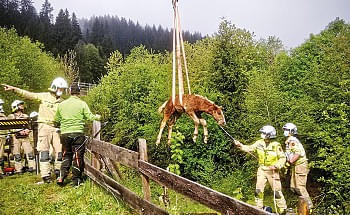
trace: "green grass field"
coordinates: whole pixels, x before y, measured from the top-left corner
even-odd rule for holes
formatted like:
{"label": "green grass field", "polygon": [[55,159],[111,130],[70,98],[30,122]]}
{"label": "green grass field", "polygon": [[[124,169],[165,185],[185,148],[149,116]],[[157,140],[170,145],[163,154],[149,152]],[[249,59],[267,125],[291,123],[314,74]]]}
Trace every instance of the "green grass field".
{"label": "green grass field", "polygon": [[[0,180],[0,215],[25,214],[90,214],[138,214],[125,203],[121,200],[114,197],[93,182],[92,180],[88,179],[80,186],[76,188],[72,187],[67,179],[68,184],[64,187],[60,187],[54,183],[39,185],[35,184],[40,180],[40,176],[28,173],[21,175],[8,176]],[[208,213],[214,213],[216,212],[181,195],[169,190],[170,205],[165,208],[159,197],[162,195],[163,191],[162,187],[151,181],[151,195],[153,203],[165,209],[171,214]],[[142,197],[141,179],[139,173],[123,167],[121,169],[124,179],[117,181],[132,191]],[[217,190],[226,194],[240,199],[241,193],[237,192],[237,188],[233,183],[235,176],[232,175],[215,183],[213,189]],[[265,203],[273,207],[273,201],[272,192],[267,188]],[[254,198],[252,194],[245,198],[249,204],[254,204]],[[296,203],[294,198],[293,204]]]}
{"label": "green grass field", "polygon": [[114,198],[92,182],[88,180],[81,186],[77,188],[73,188],[69,184],[64,187],[60,187],[53,183],[40,185],[34,184],[40,180],[39,176],[28,174],[9,176],[0,180],[0,214],[67,214],[135,214],[126,204],[119,200],[114,199]]}
{"label": "green grass field", "polygon": [[[40,176],[27,173],[22,175],[18,175],[8,176],[0,180],[0,215],[27,214],[86,214],[137,214],[137,212],[132,210],[128,205],[121,200],[115,198],[93,182],[88,178],[80,187],[74,188],[69,184],[63,187],[59,187],[56,183],[37,185],[36,182],[40,181]],[[167,209],[171,214],[194,213],[209,213],[215,212],[178,194],[169,190],[170,205]],[[121,183],[140,196],[142,196],[141,180],[137,173],[130,171],[123,171],[124,179]],[[162,193],[162,188],[155,183],[151,183],[152,198],[152,202],[164,208],[164,205],[159,201],[159,197]]]}

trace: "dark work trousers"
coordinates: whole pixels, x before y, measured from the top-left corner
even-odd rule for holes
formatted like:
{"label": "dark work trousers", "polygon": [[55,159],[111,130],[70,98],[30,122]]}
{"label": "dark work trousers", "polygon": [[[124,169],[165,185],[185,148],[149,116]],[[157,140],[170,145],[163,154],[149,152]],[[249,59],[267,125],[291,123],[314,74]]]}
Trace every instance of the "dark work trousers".
{"label": "dark work trousers", "polygon": [[81,133],[68,133],[66,134],[62,134],[60,137],[62,145],[63,159],[63,160],[60,171],[60,175],[63,179],[67,177],[70,168],[73,162],[72,173],[72,179],[73,183],[76,180],[81,179],[84,168],[85,138],[85,136]]}

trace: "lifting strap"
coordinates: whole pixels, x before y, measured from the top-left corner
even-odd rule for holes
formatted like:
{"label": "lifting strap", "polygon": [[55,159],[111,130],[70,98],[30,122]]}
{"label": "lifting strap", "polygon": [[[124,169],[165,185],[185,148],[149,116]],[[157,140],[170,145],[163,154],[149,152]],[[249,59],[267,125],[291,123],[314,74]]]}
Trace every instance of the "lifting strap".
{"label": "lifting strap", "polygon": [[177,4],[178,0],[172,0],[174,12],[174,19],[173,40],[173,55],[172,64],[173,62],[172,70],[173,68],[172,77],[172,101],[174,105],[175,103],[176,89],[176,67],[177,69],[178,76],[178,80],[179,100],[181,105],[183,105],[182,98],[184,93],[183,80],[182,68],[181,55],[182,53],[186,75],[188,90],[189,94],[191,94],[190,84],[189,80],[187,64],[184,46],[183,38],[181,30],[180,20],[178,6]]}

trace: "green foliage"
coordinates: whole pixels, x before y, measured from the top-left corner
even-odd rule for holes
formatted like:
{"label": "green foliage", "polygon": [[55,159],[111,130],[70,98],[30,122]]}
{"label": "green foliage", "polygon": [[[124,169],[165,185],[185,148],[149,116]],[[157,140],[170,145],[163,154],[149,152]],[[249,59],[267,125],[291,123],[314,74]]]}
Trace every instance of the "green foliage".
{"label": "green foliage", "polygon": [[144,47],[139,47],[132,50],[131,54],[126,58],[125,63],[120,64],[120,59],[117,54],[113,54],[108,63],[109,74],[103,78],[101,84],[90,92],[88,98],[91,103],[97,111],[101,111],[105,119],[109,118],[113,123],[111,130],[107,135],[112,135],[113,141],[120,145],[135,149],[136,148],[135,141],[137,137],[153,137],[154,143],[156,137],[154,132],[158,129],[160,117],[156,110],[166,99],[167,95],[166,91],[167,87],[166,85],[168,78],[167,73],[169,66],[167,56],[158,55],[149,53]]}
{"label": "green foliage", "polygon": [[[312,168],[309,178],[315,188],[310,192],[313,197],[320,194],[325,200],[314,199],[318,206],[315,210],[319,212],[328,207],[336,208],[339,213],[349,212],[349,171],[345,171],[349,165],[349,96],[350,82],[349,78],[350,40],[349,24],[337,19],[318,35],[312,35],[309,40],[289,53],[282,50],[283,46],[277,38],[271,37],[267,40],[255,41],[252,34],[236,27],[227,21],[223,21],[216,35],[193,44],[185,44],[193,93],[205,96],[223,107],[227,123],[227,130],[234,136],[247,142],[253,141],[258,134],[258,129],[265,124],[272,124],[278,131],[278,141],[283,142],[285,138],[280,135],[282,126],[289,121],[298,125],[299,137],[305,148]],[[121,54],[116,52],[110,57],[107,67],[108,75],[103,78],[101,84],[91,92],[88,98],[94,109],[113,122],[105,133],[105,137],[120,145],[135,149],[135,140],[139,137],[147,137],[151,162],[164,168],[173,162],[170,156],[175,153],[165,145],[166,138],[164,133],[161,146],[154,145],[161,116],[155,111],[170,95],[171,60],[169,54],[157,54],[147,51],[145,47],[139,47],[132,50],[131,54],[124,61]],[[252,158],[235,149],[210,116],[201,114],[208,121],[209,137],[208,144],[203,144],[201,130],[196,144],[192,142],[193,122],[183,115],[176,123],[176,130],[185,136],[181,147],[183,164],[179,165],[182,176],[210,185],[213,181],[222,180],[228,171],[233,172],[238,179],[228,194],[249,200],[254,186],[253,182],[257,164]],[[244,165],[245,172],[236,172]],[[249,183],[240,185],[241,180]]]}
{"label": "green foliage", "polygon": [[349,185],[350,171],[345,171],[349,165],[349,117],[349,84],[350,76],[350,69],[348,65],[350,58],[350,25],[341,20],[337,19],[334,22],[330,23],[328,27],[318,35],[312,35],[308,41],[293,51],[290,57],[284,56],[279,57],[276,62],[280,64],[279,69],[280,77],[279,82],[281,91],[285,92],[285,112],[282,117],[287,121],[292,121],[296,122],[301,131],[301,139],[305,147],[313,168],[311,172],[311,180],[320,182],[322,195],[324,199],[320,204],[316,211],[321,213],[326,208],[336,208],[337,213],[349,213]]}
{"label": "green foliage", "polygon": [[106,72],[104,68],[105,62],[105,60],[101,57],[99,49],[97,48],[92,44],[85,44],[82,42],[76,45],[75,49],[77,56],[76,55],[78,65],[79,67],[80,75],[79,73],[80,81],[90,83],[95,83],[99,81],[99,80]]}
{"label": "green foliage", "polygon": [[[62,70],[62,65],[49,55],[41,51],[42,45],[39,43],[34,43],[27,37],[19,37],[14,29],[8,30],[0,28],[0,83],[4,83],[26,89],[30,89],[30,91],[46,91],[55,77],[63,75]],[[0,92],[0,97],[8,104],[9,104],[14,100],[19,98],[13,94],[6,92],[6,94],[1,87]],[[32,111],[34,107],[30,107],[32,103],[28,102],[28,106]],[[5,110],[9,111],[9,106],[10,105],[5,105]]]}
{"label": "green foliage", "polygon": [[183,151],[181,148],[182,145],[185,138],[180,132],[172,132],[171,147],[170,145],[171,151],[171,162],[168,166],[169,171],[178,175],[182,174],[181,173],[180,170],[180,164],[184,163],[183,162],[183,157],[182,159]]}

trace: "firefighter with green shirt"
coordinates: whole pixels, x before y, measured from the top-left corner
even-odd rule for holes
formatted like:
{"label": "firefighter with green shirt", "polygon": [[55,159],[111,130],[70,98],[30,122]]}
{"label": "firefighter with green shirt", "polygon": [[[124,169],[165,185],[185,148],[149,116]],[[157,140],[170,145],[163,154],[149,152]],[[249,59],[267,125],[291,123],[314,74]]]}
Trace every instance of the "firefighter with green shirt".
{"label": "firefighter with green shirt", "polygon": [[[23,148],[25,154],[26,154],[28,162],[29,172],[34,172],[35,170],[35,160],[33,148],[30,142],[29,133],[30,135],[30,130],[28,129],[18,129],[14,130],[15,134],[13,136],[13,144],[14,142],[13,152],[15,159],[15,167],[16,173],[21,173],[23,172],[23,168],[21,154],[21,149]],[[28,115],[24,113],[24,102],[20,100],[15,100],[11,105],[12,110],[12,114],[11,114],[6,118],[11,119],[28,119]]]}
{"label": "firefighter with green shirt", "polygon": [[35,93],[24,90],[19,88],[4,84],[3,85],[6,91],[12,91],[28,99],[33,100],[40,102],[38,115],[38,143],[37,150],[39,151],[40,161],[40,173],[43,180],[37,184],[48,183],[51,181],[51,168],[49,160],[49,151],[51,146],[55,154],[55,161],[54,170],[56,177],[59,175],[59,171],[62,161],[62,147],[59,136],[53,122],[54,118],[57,108],[58,104],[63,101],[61,97],[64,91],[68,86],[67,82],[62,78],[58,78],[54,79],[49,89],[48,88],[49,92]]}
{"label": "firefighter with green shirt", "polygon": [[290,185],[292,192],[305,199],[308,205],[308,208],[311,209],[313,208],[313,204],[306,188],[307,176],[309,172],[308,161],[305,151],[303,146],[296,136],[297,134],[297,128],[295,124],[291,123],[286,123],[283,127],[284,132],[284,136],[288,138],[285,140],[286,148],[286,154],[287,160],[291,166],[291,176]]}
{"label": "firefighter with green shirt", "polygon": [[[7,131],[1,130],[0,131],[0,178],[2,178],[4,165],[4,157],[3,159],[4,153],[4,149],[6,141],[6,137],[5,136],[7,135]],[[3,106],[4,102],[1,98],[0,101],[0,120],[5,120],[7,119],[5,114],[4,113]]]}
{"label": "firefighter with green shirt", "polygon": [[235,139],[235,143],[242,151],[249,152],[254,152],[258,155],[258,159],[259,167],[257,173],[257,178],[255,194],[255,201],[258,208],[263,209],[263,205],[264,189],[267,181],[271,187],[274,192],[274,201],[277,206],[277,211],[279,214],[283,214],[286,212],[287,206],[282,192],[282,188],[279,174],[279,170],[283,167],[286,161],[286,157],[281,146],[278,142],[271,140],[276,137],[276,131],[274,127],[269,125],[265,125],[259,130],[261,134],[261,139],[257,141],[251,145],[245,145],[236,140]]}
{"label": "firefighter with green shirt", "polygon": [[60,176],[57,180],[57,185],[63,185],[64,181],[68,174],[70,168],[73,162],[72,175],[73,186],[78,186],[82,181],[82,174],[84,170],[84,164],[85,142],[86,138],[84,135],[84,127],[87,122],[100,119],[100,115],[93,115],[90,110],[87,104],[78,97],[80,93],[80,88],[78,84],[72,84],[70,88],[70,92],[71,96],[66,100],[59,104],[57,110],[55,117],[55,122],[60,128],[60,136],[62,145],[63,153],[63,161],[60,172]]}

